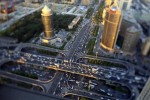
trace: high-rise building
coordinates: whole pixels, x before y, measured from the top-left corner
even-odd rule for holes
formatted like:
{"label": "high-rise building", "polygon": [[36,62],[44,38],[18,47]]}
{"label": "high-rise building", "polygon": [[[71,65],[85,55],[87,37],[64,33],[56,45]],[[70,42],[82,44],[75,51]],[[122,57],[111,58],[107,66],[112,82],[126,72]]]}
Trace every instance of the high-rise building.
{"label": "high-rise building", "polygon": [[110,7],[106,8],[106,15],[104,21],[104,28],[102,36],[101,42],[100,44],[103,49],[108,51],[112,51],[110,52],[114,51],[114,48],[116,44],[117,36],[118,38],[118,33],[120,28],[120,24],[122,19],[122,15],[117,3],[117,1],[115,0],[114,2]]}
{"label": "high-rise building", "polygon": [[148,54],[150,51],[150,37],[148,37],[144,43],[143,47],[142,48],[142,53],[144,56],[148,55]]}
{"label": "high-rise building", "polygon": [[127,28],[132,27],[130,26],[138,25],[138,23],[134,17],[133,13],[130,11],[126,11],[126,13],[124,13],[121,24],[120,29],[119,35],[123,36],[124,38],[126,33]]}
{"label": "high-rise building", "polygon": [[118,0],[119,8],[122,10],[129,10],[132,4],[132,0]]}
{"label": "high-rise building", "polygon": [[142,91],[138,97],[137,100],[150,100],[150,78],[149,78],[146,84],[142,90]]}
{"label": "high-rise building", "polygon": [[127,27],[126,34],[124,36],[123,47],[122,45],[122,50],[128,53],[133,54],[134,52],[139,39],[140,34],[142,30],[141,29],[139,26],[140,25],[134,25],[136,26],[132,26],[128,28]]}
{"label": "high-rise building", "polygon": [[52,36],[52,30],[51,19],[52,13],[51,8],[50,10],[47,6],[43,6],[45,7],[42,9],[41,17],[42,15],[42,20],[44,27],[44,35],[46,39],[50,39]]}

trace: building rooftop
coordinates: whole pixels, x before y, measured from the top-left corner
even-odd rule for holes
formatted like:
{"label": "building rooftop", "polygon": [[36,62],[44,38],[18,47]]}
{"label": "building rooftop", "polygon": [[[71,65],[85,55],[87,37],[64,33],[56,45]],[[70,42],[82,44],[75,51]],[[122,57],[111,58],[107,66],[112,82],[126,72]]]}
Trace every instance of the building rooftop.
{"label": "building rooftop", "polygon": [[111,9],[113,11],[117,11],[118,10],[116,6],[112,6]]}
{"label": "building rooftop", "polygon": [[127,31],[134,33],[142,30],[140,28],[137,24],[136,26],[132,26],[128,28],[127,27]]}
{"label": "building rooftop", "polygon": [[52,15],[52,12],[50,8],[49,8],[45,5],[43,9],[42,10],[42,15],[46,15],[47,16]]}

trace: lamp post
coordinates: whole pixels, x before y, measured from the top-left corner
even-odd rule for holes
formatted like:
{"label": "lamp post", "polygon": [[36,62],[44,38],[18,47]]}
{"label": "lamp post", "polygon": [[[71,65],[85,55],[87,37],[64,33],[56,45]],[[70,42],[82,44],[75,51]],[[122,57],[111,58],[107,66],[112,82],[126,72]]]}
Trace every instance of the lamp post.
{"label": "lamp post", "polygon": [[96,51],[96,59],[97,57],[98,51],[97,53]]}

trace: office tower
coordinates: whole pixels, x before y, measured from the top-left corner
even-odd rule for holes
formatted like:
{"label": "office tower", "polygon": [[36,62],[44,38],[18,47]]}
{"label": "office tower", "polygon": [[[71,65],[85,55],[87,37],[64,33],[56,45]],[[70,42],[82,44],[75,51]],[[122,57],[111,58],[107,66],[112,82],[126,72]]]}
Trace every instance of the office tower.
{"label": "office tower", "polygon": [[149,78],[146,84],[142,90],[142,91],[138,97],[137,100],[150,100],[150,78]]}
{"label": "office tower", "polygon": [[142,55],[146,56],[146,54],[147,56],[150,51],[150,37],[148,37],[144,43],[144,44],[142,48]]}
{"label": "office tower", "polygon": [[132,0],[118,0],[119,8],[122,10],[129,10],[132,4]]}
{"label": "office tower", "polygon": [[117,39],[120,26],[120,25],[122,18],[121,12],[118,6],[117,1],[114,1],[114,2],[110,7],[106,8],[106,15],[104,21],[104,27],[102,36],[101,43],[100,42],[101,47],[105,50],[113,52],[111,51],[113,51],[116,44],[116,41]]}
{"label": "office tower", "polygon": [[127,27],[126,33],[124,37],[124,39],[122,49],[124,51],[131,54],[134,53],[134,52],[136,48],[136,46],[138,42],[141,31],[141,28],[137,25],[133,26],[132,26],[128,28]]}
{"label": "office tower", "polygon": [[44,27],[44,35],[46,39],[50,39],[52,36],[52,29],[51,20],[52,12],[47,6],[43,6],[45,7],[42,9],[42,15],[41,13],[42,19],[42,20]]}

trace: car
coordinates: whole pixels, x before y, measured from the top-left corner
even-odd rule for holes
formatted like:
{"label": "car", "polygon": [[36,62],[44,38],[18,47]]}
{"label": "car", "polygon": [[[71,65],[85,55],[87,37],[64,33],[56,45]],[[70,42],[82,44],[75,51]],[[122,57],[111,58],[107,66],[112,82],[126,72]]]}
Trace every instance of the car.
{"label": "car", "polygon": [[112,70],[116,70],[116,68],[111,68]]}
{"label": "car", "polygon": [[41,77],[44,75],[40,74],[40,78]]}
{"label": "car", "polygon": [[105,90],[101,89],[99,89],[103,92],[105,92]]}
{"label": "car", "polygon": [[111,78],[111,76],[109,75],[105,75],[106,78]]}
{"label": "car", "polygon": [[117,77],[118,80],[120,80],[120,77]]}
{"label": "car", "polygon": [[140,81],[141,79],[141,77],[137,77],[136,75],[135,80]]}
{"label": "car", "polygon": [[135,96],[135,93],[132,93],[132,96]]}
{"label": "car", "polygon": [[112,96],[112,94],[108,93],[107,94],[107,95]]}
{"label": "car", "polygon": [[124,72],[122,73],[121,74],[121,75],[125,75],[127,73]]}

